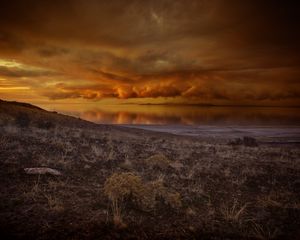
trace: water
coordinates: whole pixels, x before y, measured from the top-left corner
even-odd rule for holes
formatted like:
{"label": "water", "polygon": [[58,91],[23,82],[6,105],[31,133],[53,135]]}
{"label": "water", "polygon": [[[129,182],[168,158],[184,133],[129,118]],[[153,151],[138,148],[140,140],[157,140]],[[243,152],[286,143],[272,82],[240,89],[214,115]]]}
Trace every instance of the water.
{"label": "water", "polygon": [[300,126],[300,108],[262,107],[222,107],[184,106],[162,105],[116,105],[90,106],[87,104],[81,105],[58,105],[44,108],[51,110],[74,116],[97,123],[116,124],[143,125],[190,125],[205,126],[209,125],[220,126]]}

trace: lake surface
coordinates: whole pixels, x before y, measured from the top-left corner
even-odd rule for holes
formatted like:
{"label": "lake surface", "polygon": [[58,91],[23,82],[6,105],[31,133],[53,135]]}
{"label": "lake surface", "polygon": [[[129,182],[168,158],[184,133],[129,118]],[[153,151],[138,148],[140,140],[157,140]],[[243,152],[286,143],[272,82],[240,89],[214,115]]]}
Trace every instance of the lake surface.
{"label": "lake surface", "polygon": [[300,108],[261,107],[222,107],[184,106],[162,105],[135,105],[131,104],[125,105],[106,105],[98,107],[80,104],[82,105],[58,106],[45,107],[47,109],[82,118],[83,119],[97,123],[113,124],[146,125],[196,125],[204,126],[208,125],[225,126],[300,126]]}

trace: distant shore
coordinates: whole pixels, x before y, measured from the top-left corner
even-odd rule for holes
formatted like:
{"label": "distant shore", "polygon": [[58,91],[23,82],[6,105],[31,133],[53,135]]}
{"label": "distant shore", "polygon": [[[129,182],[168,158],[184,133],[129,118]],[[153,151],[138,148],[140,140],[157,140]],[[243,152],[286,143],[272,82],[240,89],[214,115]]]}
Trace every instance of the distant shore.
{"label": "distant shore", "polygon": [[159,132],[171,133],[176,135],[193,136],[199,137],[220,138],[236,138],[246,136],[254,137],[260,139],[268,139],[268,141],[274,141],[281,142],[279,141],[300,142],[300,126],[242,126],[243,125],[235,126],[225,126],[216,125],[212,126],[208,125],[207,126],[203,125],[134,125],[130,125],[121,125],[125,127],[141,129]]}

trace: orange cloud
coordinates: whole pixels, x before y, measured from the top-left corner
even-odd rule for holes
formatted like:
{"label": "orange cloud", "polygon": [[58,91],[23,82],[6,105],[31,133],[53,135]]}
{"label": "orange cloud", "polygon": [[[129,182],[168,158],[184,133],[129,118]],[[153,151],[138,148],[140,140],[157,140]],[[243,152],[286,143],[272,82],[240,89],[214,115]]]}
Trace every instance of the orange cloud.
{"label": "orange cloud", "polygon": [[[109,3],[95,0],[87,1],[82,0],[50,1],[9,1],[5,0],[1,2],[0,17],[0,78],[6,79],[1,82],[0,94],[8,99],[27,94],[21,88],[30,90],[30,98],[51,101],[61,99],[81,99],[97,101],[107,98],[124,99],[167,99],[168,103],[179,99],[185,103],[208,102],[221,104],[290,105],[300,105],[300,56],[300,35],[298,30],[299,12],[297,4],[291,3],[250,0],[241,1],[235,0],[231,1],[219,0],[206,1],[192,0],[187,3],[181,0],[165,1],[111,0]],[[9,84],[11,91],[3,90]]]}

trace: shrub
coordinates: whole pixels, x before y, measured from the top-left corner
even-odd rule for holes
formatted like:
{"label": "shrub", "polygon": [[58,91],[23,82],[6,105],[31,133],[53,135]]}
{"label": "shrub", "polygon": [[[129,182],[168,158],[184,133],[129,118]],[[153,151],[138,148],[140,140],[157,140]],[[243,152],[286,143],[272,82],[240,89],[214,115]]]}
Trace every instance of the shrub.
{"label": "shrub", "polygon": [[131,199],[136,201],[138,205],[145,209],[153,209],[157,203],[156,199],[162,199],[164,202],[166,204],[173,208],[177,208],[181,207],[181,203],[180,194],[176,192],[172,192],[164,186],[162,180],[158,180],[151,182],[147,183],[143,183],[141,177],[136,175],[133,173],[115,173],[107,179],[104,185],[104,192],[112,203],[113,220],[115,224],[123,226],[122,215],[122,204],[124,204],[125,199]]}
{"label": "shrub", "polygon": [[141,190],[143,187],[142,181],[140,177],[132,173],[114,173],[113,175],[106,180],[104,187],[104,192],[108,197],[111,201],[116,201],[125,200],[123,199],[130,196],[137,197],[140,195]]}
{"label": "shrub", "polygon": [[154,168],[157,168],[163,170],[168,168],[171,162],[165,155],[161,154],[156,154],[150,157],[146,160],[146,163]]}
{"label": "shrub", "polygon": [[[180,208],[182,204],[180,195],[178,192],[174,192],[170,191],[167,187],[164,186],[162,178],[158,180],[154,181],[147,184],[148,188],[148,192],[151,193],[151,194],[154,199],[153,203],[151,204],[155,203],[155,199],[159,198],[163,200],[165,204],[175,209]],[[153,205],[149,205],[149,207],[153,207]],[[145,200],[147,201],[149,199],[144,199],[145,202]]]}
{"label": "shrub", "polygon": [[112,203],[113,221],[116,226],[125,227],[122,219],[122,206],[124,199],[131,196],[137,198],[141,195],[141,193],[143,186],[142,181],[140,177],[132,173],[115,173],[106,180],[104,187],[104,192],[108,197]]}

